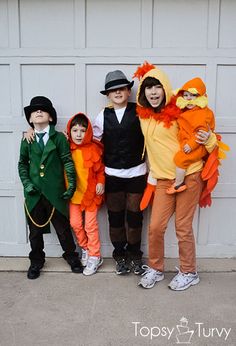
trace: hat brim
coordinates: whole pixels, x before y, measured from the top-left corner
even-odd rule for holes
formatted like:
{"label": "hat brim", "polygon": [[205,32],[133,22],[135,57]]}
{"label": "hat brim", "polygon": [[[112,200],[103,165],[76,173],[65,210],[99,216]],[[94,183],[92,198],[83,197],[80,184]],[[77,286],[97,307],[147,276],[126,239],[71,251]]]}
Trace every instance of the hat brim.
{"label": "hat brim", "polygon": [[48,107],[44,105],[40,104],[33,104],[35,105],[31,105],[24,107],[24,110],[27,121],[32,128],[33,126],[33,124],[29,122],[31,113],[40,109],[41,110],[49,113],[52,118],[52,120],[49,124],[56,125],[57,121],[57,114],[55,109],[53,108],[55,107]]}
{"label": "hat brim", "polygon": [[131,81],[133,82],[117,85],[113,86],[109,88],[108,88],[105,90],[100,91],[101,94],[106,95],[107,95],[107,93],[113,90],[119,89],[120,88],[127,87],[131,89],[133,86],[134,85],[134,81]]}

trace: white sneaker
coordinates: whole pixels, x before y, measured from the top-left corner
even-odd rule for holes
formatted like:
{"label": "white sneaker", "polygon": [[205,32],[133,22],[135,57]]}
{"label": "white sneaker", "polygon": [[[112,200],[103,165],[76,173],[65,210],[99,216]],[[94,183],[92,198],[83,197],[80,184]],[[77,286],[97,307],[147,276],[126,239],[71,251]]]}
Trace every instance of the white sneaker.
{"label": "white sneaker", "polygon": [[81,263],[84,268],[87,264],[88,258],[89,257],[88,254],[88,250],[86,250],[82,248],[81,251],[82,251],[81,262]]}
{"label": "white sneaker", "polygon": [[161,272],[147,266],[142,266],[145,267],[146,267],[146,269],[144,273],[143,272],[142,277],[139,283],[137,284],[145,288],[152,288],[155,284],[155,283],[160,281],[164,279],[164,275],[163,272]]}
{"label": "white sneaker", "polygon": [[101,257],[91,256],[88,259],[87,264],[83,271],[83,274],[87,276],[95,274],[100,266],[102,265],[103,261],[103,259]]}
{"label": "white sneaker", "polygon": [[180,291],[185,290],[191,286],[194,285],[198,284],[200,281],[200,279],[197,273],[183,273],[178,269],[180,268],[175,268],[178,270],[178,274],[174,277],[168,286],[171,289],[176,291]]}

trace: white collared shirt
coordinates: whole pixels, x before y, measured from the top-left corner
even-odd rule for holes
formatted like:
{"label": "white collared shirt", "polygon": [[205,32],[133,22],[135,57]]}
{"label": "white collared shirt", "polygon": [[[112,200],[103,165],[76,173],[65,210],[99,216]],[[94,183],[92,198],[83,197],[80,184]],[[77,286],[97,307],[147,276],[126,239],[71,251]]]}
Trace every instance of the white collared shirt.
{"label": "white collared shirt", "polygon": [[[43,137],[44,144],[45,146],[49,138],[49,134],[50,126],[48,125],[45,129],[41,130],[40,131],[35,129],[35,134],[40,133],[44,133],[45,131],[45,135]],[[36,134],[35,138],[36,136],[36,141],[39,142],[39,138]]]}

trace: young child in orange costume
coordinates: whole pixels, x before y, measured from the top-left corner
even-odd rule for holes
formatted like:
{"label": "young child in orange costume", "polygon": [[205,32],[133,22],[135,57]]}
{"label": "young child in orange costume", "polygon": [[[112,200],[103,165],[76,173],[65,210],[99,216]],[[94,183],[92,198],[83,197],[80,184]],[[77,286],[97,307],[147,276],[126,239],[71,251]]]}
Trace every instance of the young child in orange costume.
{"label": "young child in orange costume", "polygon": [[199,130],[209,131],[209,129],[214,131],[215,127],[215,121],[213,112],[207,107],[208,101],[206,94],[206,86],[200,78],[194,78],[186,83],[178,90],[176,104],[179,108],[183,110],[181,114],[179,115],[177,120],[179,128],[178,138],[180,143],[181,149],[174,157],[174,161],[176,165],[176,178],[174,183],[171,187],[167,189],[167,193],[171,194],[184,191],[187,188],[184,181],[186,170],[191,164],[197,162],[204,157],[207,153],[205,146],[197,143],[196,140],[196,135]]}
{"label": "young child in orange costume", "polygon": [[104,172],[104,166],[101,157],[103,152],[101,143],[96,143],[93,139],[93,133],[91,124],[88,118],[82,113],[78,113],[71,118],[67,125],[67,131],[70,148],[76,171],[76,190],[70,202],[70,223],[76,236],[78,243],[82,249],[82,257],[81,262],[84,267],[83,275],[90,275],[94,274],[102,263],[100,251],[100,245],[99,232],[97,218],[97,211],[103,200],[104,186],[105,179]]}

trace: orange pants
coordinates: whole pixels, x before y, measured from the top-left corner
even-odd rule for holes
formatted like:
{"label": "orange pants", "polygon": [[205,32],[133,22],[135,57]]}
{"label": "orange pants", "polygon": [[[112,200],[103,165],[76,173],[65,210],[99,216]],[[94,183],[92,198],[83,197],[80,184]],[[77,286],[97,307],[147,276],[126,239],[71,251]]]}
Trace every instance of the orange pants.
{"label": "orange pants", "polygon": [[98,225],[97,218],[97,208],[94,212],[88,211],[84,211],[84,221],[83,218],[83,212],[80,211],[79,205],[70,203],[70,223],[72,227],[79,245],[79,246],[89,251],[89,256],[95,256],[100,257],[100,242]]}
{"label": "orange pants", "polygon": [[164,237],[170,217],[175,213],[175,223],[176,235],[178,240],[179,252],[180,268],[181,272],[196,272],[196,263],[195,242],[192,225],[194,214],[199,200],[203,185],[203,182],[199,172],[186,176],[185,180],[187,187],[185,191],[176,194],[170,195],[165,192],[173,183],[173,180],[158,180],[153,202],[150,225],[148,238],[149,248],[149,266],[154,269],[161,271],[164,271]]}

